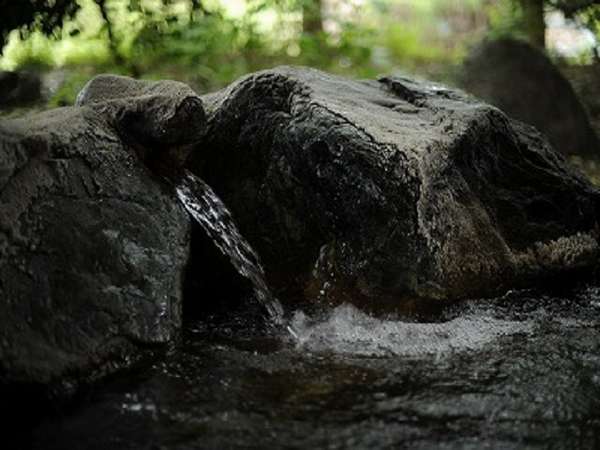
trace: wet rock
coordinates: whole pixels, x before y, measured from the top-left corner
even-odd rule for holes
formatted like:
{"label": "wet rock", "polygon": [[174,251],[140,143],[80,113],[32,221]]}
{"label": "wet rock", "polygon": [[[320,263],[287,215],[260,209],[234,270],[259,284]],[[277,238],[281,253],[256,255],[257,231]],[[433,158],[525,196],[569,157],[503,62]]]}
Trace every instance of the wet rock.
{"label": "wet rock", "polygon": [[42,96],[41,91],[41,80],[39,76],[33,73],[27,72],[22,72],[0,71],[0,109],[6,107],[10,107],[29,104],[41,100]]}
{"label": "wet rock", "polygon": [[[178,154],[172,149],[191,144],[197,138],[203,112],[200,99],[185,85],[173,82],[143,83],[118,77],[103,77],[90,83],[80,97],[79,106],[54,110],[20,119],[0,123],[0,382],[4,383],[39,384],[46,385],[70,379],[76,381],[112,371],[129,363],[142,349],[150,345],[166,343],[175,336],[181,322],[182,285],[189,244],[189,219],[170,188],[147,168],[139,156],[158,152]],[[100,83],[106,88],[113,88],[114,96],[95,97]],[[182,121],[186,124],[187,134],[179,136]]]}
{"label": "wet rock", "polygon": [[326,301],[397,305],[420,298],[451,299],[489,295],[517,286],[541,285],[551,279],[565,281],[575,273],[587,276],[599,256],[596,233],[599,193],[567,163],[534,128],[511,119],[498,109],[443,86],[401,78],[383,78],[378,81],[351,81],[314,70],[286,67],[249,75],[220,92],[204,97],[208,124],[206,137],[190,158],[190,168],[210,184],[233,212],[241,230],[264,260],[272,283],[283,292]]}
{"label": "wet rock", "polygon": [[564,154],[572,154],[596,158],[600,157],[600,144],[583,107],[570,84],[555,66],[543,53],[524,42],[510,39],[488,40],[474,49],[465,62],[459,84],[468,91],[498,107],[511,116],[534,126],[548,137],[552,145]]}
{"label": "wet rock", "polygon": [[[5,382],[44,383],[109,371],[122,366],[145,345],[170,341],[181,323],[182,291],[196,297],[206,292],[190,292],[191,287],[210,285],[182,278],[189,275],[190,221],[164,177],[174,178],[184,165],[209,183],[233,212],[235,222],[265,262],[270,280],[285,301],[296,295],[312,300],[397,305],[424,298],[442,300],[489,295],[510,288],[543,284],[549,279],[567,280],[573,273],[587,275],[597,260],[598,191],[572,169],[535,129],[510,119],[498,109],[441,86],[399,78],[355,82],[310,69],[285,67],[249,75],[221,91],[200,98],[184,85],[173,82],[146,83],[108,75],[93,79],[79,95],[76,106],[0,123],[0,378]],[[207,279],[220,273],[201,245],[194,245],[192,272],[201,266]],[[220,286],[236,281],[224,279]]]}
{"label": "wet rock", "polygon": [[160,170],[178,169],[185,161],[192,145],[200,140],[205,128],[205,115],[201,99],[187,85],[173,81],[146,82],[115,75],[100,75],[89,81],[78,95],[76,102],[77,106],[89,105],[111,119],[118,134],[124,141],[135,148],[142,161],[153,169]]}

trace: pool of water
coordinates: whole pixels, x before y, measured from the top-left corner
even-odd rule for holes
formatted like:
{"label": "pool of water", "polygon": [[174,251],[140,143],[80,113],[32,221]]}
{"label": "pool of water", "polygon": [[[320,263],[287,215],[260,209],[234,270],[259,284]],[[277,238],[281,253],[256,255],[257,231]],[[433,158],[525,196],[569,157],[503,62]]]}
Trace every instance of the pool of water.
{"label": "pool of water", "polygon": [[441,311],[433,317],[405,318],[394,316],[375,318],[349,305],[293,312],[289,318],[299,337],[294,341],[284,332],[265,331],[253,315],[238,311],[227,317],[210,317],[187,324],[180,343],[165,354],[139,366],[132,373],[96,388],[85,402],[38,424],[31,434],[34,449],[209,449],[284,448],[288,449],[403,448],[599,448],[600,440],[600,289],[587,288],[565,295],[550,296],[514,291],[499,299],[466,302]]}

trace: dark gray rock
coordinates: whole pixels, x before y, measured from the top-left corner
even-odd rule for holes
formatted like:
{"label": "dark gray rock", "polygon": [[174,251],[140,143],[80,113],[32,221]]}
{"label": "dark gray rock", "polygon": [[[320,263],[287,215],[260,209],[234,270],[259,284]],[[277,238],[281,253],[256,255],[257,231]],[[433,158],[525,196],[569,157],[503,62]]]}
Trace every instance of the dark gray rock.
{"label": "dark gray rock", "polygon": [[600,155],[600,144],[583,107],[570,84],[548,58],[541,52],[525,42],[509,39],[487,40],[474,49],[465,61],[459,83],[466,90],[498,107],[511,116],[534,126],[547,136],[553,146],[564,154],[574,154],[597,159]]}
{"label": "dark gray rock", "polygon": [[538,285],[555,276],[564,281],[573,272],[590,271],[599,255],[596,228],[599,196],[595,188],[571,168],[534,128],[512,120],[496,108],[444,87],[402,78],[384,78],[378,81],[351,81],[314,70],[285,67],[248,76],[219,93],[203,97],[207,109],[208,130],[204,141],[191,156],[190,167],[210,184],[233,211],[242,231],[265,260],[272,283],[284,290],[292,285],[310,299],[402,305],[416,298],[451,299],[494,294],[513,287]]}
{"label": "dark gray rock", "polygon": [[[108,372],[124,365],[144,347],[168,342],[174,337],[181,323],[182,285],[189,244],[189,220],[170,188],[144,165],[137,150],[143,150],[143,156],[193,142],[198,137],[193,131],[202,126],[202,105],[198,97],[184,85],[173,82],[147,84],[121,78],[101,77],[99,81],[109,81],[115,90],[125,84],[130,90],[113,98],[107,96],[101,101],[94,97],[96,83],[92,82],[80,96],[80,106],[59,109],[0,124],[0,378],[4,383],[11,382],[48,384],[69,378],[76,380]],[[184,116],[187,129],[185,136],[174,138]],[[196,125],[190,125],[190,113]]]}
{"label": "dark gray rock", "polygon": [[499,110],[446,87],[400,78],[384,78],[378,81],[352,81],[309,69],[284,67],[247,76],[225,90],[199,98],[187,86],[173,82],[145,83],[114,76],[95,77],[82,91],[76,105],[0,124],[0,377],[3,382],[47,383],[109,371],[122,365],[146,345],[170,341],[180,325],[183,291],[196,297],[193,287],[211,284],[182,278],[198,267],[205,278],[219,279],[219,288],[236,280],[223,279],[222,266],[204,258],[205,244],[192,244],[194,262],[186,266],[190,250],[190,221],[163,177],[175,178],[184,164],[207,181],[226,202],[243,232],[265,261],[271,283],[278,288],[284,303],[296,294],[314,300],[400,306],[416,299],[444,300],[489,295],[514,287],[539,285],[553,278],[562,282],[573,274],[589,275],[598,257],[597,226],[599,192],[570,168],[535,129],[510,119]]}
{"label": "dark gray rock", "polygon": [[22,72],[0,71],[0,109],[7,107],[12,107],[22,105],[26,105],[41,100],[42,96],[42,86],[41,79],[37,74],[28,72]]}

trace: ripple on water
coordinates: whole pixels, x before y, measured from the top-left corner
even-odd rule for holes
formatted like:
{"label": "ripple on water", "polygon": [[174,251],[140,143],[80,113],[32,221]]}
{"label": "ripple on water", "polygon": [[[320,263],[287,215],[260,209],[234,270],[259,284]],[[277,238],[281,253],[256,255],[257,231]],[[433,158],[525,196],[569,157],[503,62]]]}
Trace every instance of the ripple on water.
{"label": "ripple on water", "polygon": [[230,321],[208,317],[185,331],[181,343],[149,367],[143,363],[129,380],[126,374],[94,392],[93,399],[68,414],[49,419],[31,431],[33,445],[19,445],[46,450],[72,448],[84,450],[165,448],[184,450],[210,449],[285,448],[293,449],[434,448],[460,449],[467,448],[600,448],[600,290],[588,289],[565,296],[542,295],[531,292],[513,292],[501,298],[464,302],[427,319],[436,323],[416,323],[394,317],[375,318],[347,304],[321,313],[297,311],[290,321],[300,340],[295,344],[282,332],[255,326],[262,314],[248,310],[233,313]]}

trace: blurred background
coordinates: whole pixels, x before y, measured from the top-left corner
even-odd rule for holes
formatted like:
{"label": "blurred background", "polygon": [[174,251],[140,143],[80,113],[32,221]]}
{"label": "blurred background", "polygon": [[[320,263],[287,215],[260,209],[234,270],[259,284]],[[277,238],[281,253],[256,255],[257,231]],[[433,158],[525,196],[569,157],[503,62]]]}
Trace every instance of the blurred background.
{"label": "blurred background", "polygon": [[170,78],[185,81],[201,93],[217,89],[246,73],[281,64],[306,65],[357,78],[374,77],[384,74],[400,74],[426,78],[466,89],[547,133],[553,144],[578,163],[578,158],[596,160],[598,135],[600,131],[600,55],[600,0],[84,0],[0,0],[0,115],[16,115],[24,110],[72,104],[78,91],[93,74],[110,72],[150,79]]}

